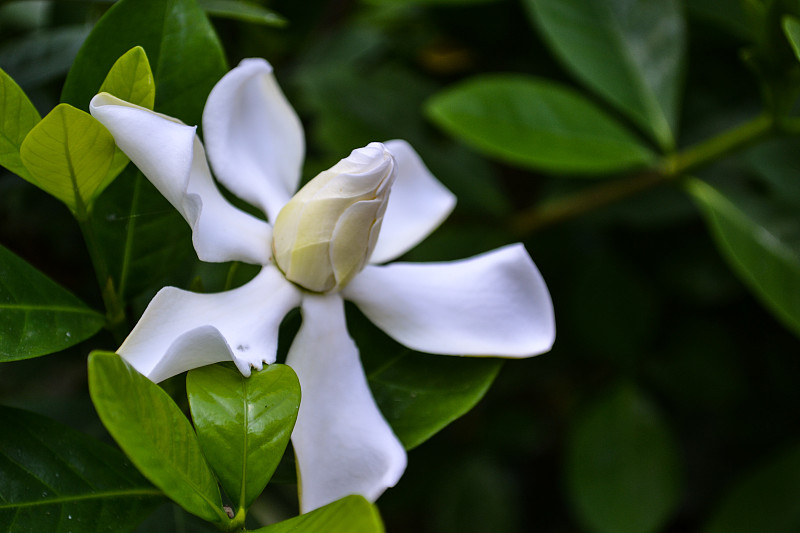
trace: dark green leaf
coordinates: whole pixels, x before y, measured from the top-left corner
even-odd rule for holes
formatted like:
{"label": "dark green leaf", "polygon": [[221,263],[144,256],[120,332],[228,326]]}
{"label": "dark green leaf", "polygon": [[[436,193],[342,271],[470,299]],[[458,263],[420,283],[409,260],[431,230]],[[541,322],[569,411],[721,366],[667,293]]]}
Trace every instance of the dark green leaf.
{"label": "dark green leaf", "polygon": [[115,146],[113,138],[106,128],[88,114],[67,104],[59,104],[28,133],[20,148],[20,157],[28,171],[31,183],[64,202],[77,217],[84,219],[93,201],[108,184],[107,176],[115,153]]}
{"label": "dark green leaf", "polygon": [[232,365],[209,365],[188,372],[186,385],[193,419],[203,451],[229,497],[240,508],[248,508],[263,490],[279,463],[290,438],[300,404],[300,387],[296,376],[289,366],[275,364],[254,372],[247,379]]}
{"label": "dark green leaf", "polygon": [[252,533],[292,533],[296,532],[309,533],[383,533],[384,529],[376,508],[362,496],[349,496],[310,512],[282,522],[256,530]]}
{"label": "dark green leaf", "polygon": [[463,140],[482,152],[518,165],[559,173],[602,174],[644,165],[652,160],[653,154],[610,117],[576,92],[547,80],[517,75],[492,75],[472,79],[441,92],[428,102],[427,111],[431,119],[451,134]]}
{"label": "dark green leaf", "polygon": [[407,449],[414,448],[467,412],[483,397],[501,368],[502,361],[497,359],[463,358],[405,352],[375,368],[367,368],[369,385],[382,413],[391,425],[395,433]]}
{"label": "dark green leaf", "polygon": [[186,510],[208,521],[215,522],[227,520],[216,481],[203,455],[191,424],[166,392],[139,373],[115,353],[93,352],[89,357],[89,388],[94,405],[108,431],[144,476]]}
{"label": "dark green leaf", "polygon": [[562,62],[582,81],[604,97],[656,139],[661,147],[668,150],[674,147],[674,141],[686,44],[685,25],[679,0],[525,0],[542,33]]}
{"label": "dark green leaf", "polygon": [[67,26],[46,28],[11,42],[0,50],[0,63],[17,82],[28,90],[35,87],[39,87],[58,78],[62,78],[68,71],[83,42],[89,33],[90,28],[85,24],[80,24],[75,26]]}
{"label": "dark green leaf", "polygon": [[0,361],[10,361],[35,357],[60,351],[94,335],[104,324],[103,316],[88,308],[84,303],[40,272],[0,245]]}
{"label": "dark green leaf", "polygon": [[0,68],[0,165],[30,181],[30,175],[20,159],[19,151],[23,141],[32,128],[41,120],[40,115],[26,95],[13,79]]}
{"label": "dark green leaf", "polygon": [[198,5],[207,13],[213,16],[237,20],[270,26],[281,27],[285,26],[288,21],[273,11],[256,4],[239,0],[198,0]]}
{"label": "dark green leaf", "polygon": [[189,124],[199,124],[203,105],[210,90],[227,69],[221,45],[205,15],[193,0],[122,0],[112,6],[95,27],[78,54],[67,78],[62,94],[62,100],[84,109],[99,89],[105,77],[117,59],[133,47],[140,46],[145,50],[150,61],[156,84],[155,110],[178,118]]}
{"label": "dark green leaf", "polygon": [[718,247],[731,266],[767,308],[797,334],[800,334],[800,300],[796,296],[800,291],[800,220],[798,220],[796,207],[762,199],[752,194],[726,194],[701,180],[690,180],[687,188],[700,207]]}
{"label": "dark green leaf", "polygon": [[788,40],[796,56],[800,61],[800,21],[795,17],[786,15],[782,20],[782,26]]}
{"label": "dark green leaf", "polygon": [[738,482],[726,496],[703,533],[750,533],[758,531],[773,533],[793,533],[800,530],[800,508],[797,504],[800,499],[800,447],[795,447],[779,455],[749,474]]}
{"label": "dark green leaf", "polygon": [[46,532],[51,533],[115,531],[120,532],[132,531],[136,526],[162,499],[161,493],[147,482],[117,450],[39,415],[16,409],[0,406],[0,480],[0,532]]}
{"label": "dark green leaf", "polygon": [[571,436],[567,453],[567,474],[568,490],[580,518],[588,531],[599,533],[652,533],[661,529],[677,504],[680,487],[680,466],[672,436],[656,411],[633,387],[623,386],[595,402],[579,420]]}

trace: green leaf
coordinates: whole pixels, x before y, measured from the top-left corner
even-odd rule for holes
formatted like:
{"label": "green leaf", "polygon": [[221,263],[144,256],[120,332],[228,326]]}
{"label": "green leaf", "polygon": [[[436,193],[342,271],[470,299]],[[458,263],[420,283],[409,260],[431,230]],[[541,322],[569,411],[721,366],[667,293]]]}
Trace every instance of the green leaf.
{"label": "green leaf", "polygon": [[109,70],[119,57],[138,45],[145,50],[150,61],[156,85],[155,110],[178,118],[189,124],[199,124],[204,103],[212,87],[227,69],[223,51],[219,41],[204,13],[193,0],[122,0],[111,7],[97,24],[79,52],[69,73],[62,92],[62,101],[83,109],[97,92]]}
{"label": "green leaf", "polygon": [[406,449],[414,448],[467,412],[484,396],[502,366],[502,361],[497,359],[461,358],[423,354],[407,351],[379,366],[367,369],[369,386],[381,411]]}
{"label": "green leaf", "polygon": [[218,485],[203,455],[191,424],[168,394],[155,384],[140,374],[117,354],[104,352],[93,352],[89,357],[89,388],[93,403],[103,423],[118,444],[145,477],[186,510],[208,521],[217,522],[228,520],[224,512]]}
{"label": "green leaf", "polygon": [[569,493],[580,518],[588,531],[599,533],[651,533],[660,530],[677,505],[680,488],[680,466],[672,436],[654,408],[632,387],[622,386],[596,401],[578,421],[568,443],[567,458],[567,480]]}
{"label": "green leaf", "polygon": [[785,15],[782,20],[782,24],[783,30],[798,60],[800,60],[800,20],[793,16]]}
{"label": "green leaf", "polygon": [[[12,40],[0,48],[0,65],[22,86],[29,90],[42,87],[55,79],[59,85],[70,68],[74,59],[91,28],[86,23],[72,25],[40,28],[36,31]],[[6,32],[8,27],[4,25]]]}
{"label": "green leaf", "polygon": [[30,173],[30,180],[33,184],[64,202],[79,219],[84,219],[94,200],[108,183],[105,179],[113,160],[115,147],[113,138],[106,128],[88,114],[66,104],[59,104],[28,133],[21,146],[20,153],[21,160]]}
{"label": "green leaf", "polygon": [[239,0],[198,0],[198,5],[209,15],[276,27],[284,27],[288,22],[286,19],[274,12],[259,5]]}
{"label": "green leaf", "polygon": [[674,146],[686,45],[686,30],[679,0],[525,0],[540,30],[558,57],[574,75],[605,98],[634,121],[645,131],[652,135],[663,149],[670,151]]}
{"label": "green leaf", "polygon": [[100,442],[37,414],[7,407],[0,407],[0,480],[0,531],[66,533],[73,531],[131,531],[163,498],[160,492],[149,484],[126,460],[120,452]]}
{"label": "green leaf", "polygon": [[249,507],[264,489],[279,463],[290,438],[300,404],[300,387],[296,375],[289,366],[275,364],[254,372],[246,379],[233,365],[211,365],[192,370],[187,375],[186,384],[192,415],[202,449],[227,494],[240,509]]}
{"label": "green leaf", "polygon": [[749,533],[759,531],[774,533],[793,533],[800,530],[800,506],[796,505],[800,497],[800,446],[796,446],[769,460],[746,476],[733,486],[702,533]]}
{"label": "green leaf", "polygon": [[60,351],[92,336],[103,326],[104,320],[103,316],[87,307],[84,303],[40,272],[0,245],[0,362],[31,358]]}
{"label": "green leaf", "polygon": [[758,198],[752,194],[725,194],[707,183],[699,180],[687,181],[687,189],[700,207],[717,246],[733,269],[751,290],[771,312],[796,334],[800,335],[800,301],[796,296],[800,291],[800,224],[798,220],[796,207]]}
{"label": "green leaf", "polygon": [[152,110],[155,102],[155,83],[147,56],[142,46],[135,46],[120,57],[110,69],[98,92],[107,92],[121,99],[139,106]]}
{"label": "green leaf", "polygon": [[351,495],[310,512],[282,522],[256,530],[252,533],[292,533],[296,532],[309,533],[383,533],[384,529],[376,508],[361,496]]}
{"label": "green leaf", "polygon": [[653,154],[610,117],[576,92],[547,80],[517,75],[489,75],[474,78],[450,88],[433,97],[428,103],[427,112],[430,118],[445,130],[486,154],[522,166],[558,173],[601,174],[638,167],[651,162]]}
{"label": "green leaf", "polygon": [[0,68],[0,164],[9,170],[30,181],[30,175],[20,159],[20,148],[25,137],[30,131],[41,119],[39,114],[26,95],[13,79]]}

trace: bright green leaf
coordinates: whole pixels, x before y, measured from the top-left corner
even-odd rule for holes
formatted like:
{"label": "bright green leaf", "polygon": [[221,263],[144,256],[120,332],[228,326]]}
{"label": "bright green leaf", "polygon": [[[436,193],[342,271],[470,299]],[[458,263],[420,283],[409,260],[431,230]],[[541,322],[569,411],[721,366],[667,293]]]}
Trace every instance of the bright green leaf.
{"label": "bright green leaf", "polygon": [[662,148],[668,150],[674,147],[686,44],[686,31],[680,1],[674,0],[525,0],[543,35],[559,58],[580,80],[600,94],[654,137]]}
{"label": "bright green leaf", "polygon": [[155,110],[176,117],[191,125],[199,124],[204,103],[212,87],[227,70],[224,54],[218,39],[204,13],[193,0],[121,0],[113,5],[96,25],[78,54],[66,80],[62,94],[62,101],[84,109],[97,92],[110,69],[117,59],[135,46],[142,46],[149,58],[156,85]]}
{"label": "bright green leaf", "polygon": [[494,380],[502,365],[502,361],[497,359],[455,358],[407,352],[375,368],[367,368],[368,382],[381,411],[392,427],[395,433],[407,449],[414,448],[467,412],[482,398]]}
{"label": "bright green leaf", "polygon": [[565,87],[546,80],[516,75],[490,75],[472,79],[441,92],[428,102],[427,111],[430,118],[445,130],[486,154],[526,167],[558,173],[603,174],[645,165],[652,160],[653,154],[609,116],[579,94]]}
{"label": "bright green leaf", "polygon": [[300,387],[296,376],[289,366],[275,364],[254,372],[247,379],[232,365],[211,365],[192,370],[187,375],[186,384],[192,415],[202,449],[226,493],[239,508],[248,508],[263,490],[279,463],[290,438],[300,404]]}
{"label": "bright green leaf", "polygon": [[282,522],[256,530],[253,533],[378,533],[383,533],[384,529],[376,507],[360,496],[352,495],[310,512]]}
{"label": "bright green leaf", "polygon": [[60,351],[92,336],[103,326],[104,320],[103,316],[89,308],[77,298],[30,265],[0,245],[0,362],[31,358]]}
{"label": "bright green leaf", "polygon": [[699,179],[688,182],[687,188],[700,207],[718,247],[733,269],[768,309],[800,336],[800,300],[796,297],[800,292],[800,221],[795,207],[761,199],[751,194],[726,194]]}
{"label": "bright green leaf", "polygon": [[147,56],[141,45],[132,48],[118,59],[111,68],[98,92],[106,92],[126,101],[152,110],[155,99],[155,83]]}
{"label": "bright green leaf", "polygon": [[735,485],[722,502],[703,533],[750,533],[758,531],[773,533],[793,533],[800,530],[800,506],[796,505],[800,498],[800,447],[797,446],[779,455],[750,473]]}
{"label": "bright green leaf", "polygon": [[63,533],[82,531],[104,531],[129,532],[164,499],[160,491],[151,486],[127,461],[123,455],[111,447],[37,414],[7,407],[0,407],[0,480],[0,531]]}
{"label": "bright green leaf", "polygon": [[186,510],[208,521],[217,522],[226,520],[218,485],[203,455],[191,424],[168,394],[155,384],[140,374],[116,353],[93,352],[89,357],[89,388],[93,403],[104,425],[118,444],[145,477]]}
{"label": "bright green leaf", "polygon": [[787,15],[782,18],[782,26],[785,34],[796,56],[800,61],[800,21],[795,17]]}
{"label": "bright green leaf", "polygon": [[198,5],[209,15],[276,27],[282,27],[287,24],[287,20],[276,13],[259,5],[244,1],[238,0],[198,0]]}
{"label": "bright green leaf", "polygon": [[23,163],[30,173],[30,182],[64,202],[77,217],[84,218],[94,200],[108,183],[105,179],[113,160],[115,147],[113,138],[106,128],[88,114],[66,104],[59,104],[31,130],[21,145],[20,155]]}
{"label": "bright green leaf", "polygon": [[568,444],[567,457],[567,476],[568,490],[579,517],[588,531],[598,533],[653,533],[660,530],[677,505],[680,487],[680,466],[673,437],[655,409],[632,387],[622,386],[596,401],[578,421]]}
{"label": "bright green leaf", "polygon": [[9,170],[30,181],[30,175],[20,159],[20,148],[25,137],[30,131],[41,119],[39,114],[26,95],[13,79],[0,68],[0,164]]}

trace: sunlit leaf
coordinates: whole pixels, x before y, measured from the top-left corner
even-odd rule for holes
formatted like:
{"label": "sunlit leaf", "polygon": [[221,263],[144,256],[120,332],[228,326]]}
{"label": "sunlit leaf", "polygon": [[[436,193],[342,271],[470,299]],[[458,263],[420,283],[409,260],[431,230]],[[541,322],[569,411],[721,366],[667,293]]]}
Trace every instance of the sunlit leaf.
{"label": "sunlit leaf", "polygon": [[279,463],[290,438],[300,404],[300,388],[296,375],[287,365],[270,365],[246,378],[232,365],[210,365],[190,371],[187,375],[186,385],[193,419],[203,451],[226,493],[239,508],[248,508],[265,487]]}
{"label": "sunlit leaf", "polygon": [[795,17],[786,15],[782,18],[782,26],[785,34],[796,56],[800,61],[800,21]]}
{"label": "sunlit leaf", "polygon": [[26,95],[13,79],[0,68],[0,165],[30,181],[30,175],[20,159],[19,151],[25,137],[30,131],[41,119],[39,114]]}
{"label": "sunlit leaf", "polygon": [[0,532],[36,532],[63,533],[85,531],[107,531],[130,532],[164,497],[138,473],[117,450],[37,414],[7,407],[0,407],[0,480]]}
{"label": "sunlit leaf", "polygon": [[0,245],[0,362],[30,358],[61,351],[95,334],[104,324],[103,316],[89,308],[77,298],[30,265]]}
{"label": "sunlit leaf", "polygon": [[644,165],[652,160],[653,154],[608,115],[577,93],[552,81],[517,75],[488,75],[469,80],[441,92],[428,102],[427,111],[430,118],[448,132],[488,155],[522,166],[559,173],[602,174]]}
{"label": "sunlit leaf", "polygon": [[376,508],[361,496],[349,496],[310,512],[282,522],[256,530],[252,533],[292,533],[296,532],[309,533],[383,533],[384,528]]}
{"label": "sunlit leaf", "polygon": [[103,423],[117,443],[145,477],[186,510],[208,521],[217,522],[226,520],[217,483],[203,455],[191,424],[168,394],[155,384],[140,374],[119,356],[113,353],[93,352],[89,357],[89,387],[93,403]]}
{"label": "sunlit leaf", "polygon": [[681,476],[675,441],[656,410],[632,387],[622,386],[596,401],[578,420],[569,441],[567,455],[567,480],[569,493],[580,518],[587,531],[599,533],[653,533],[660,530],[675,508],[678,501]]}
{"label": "sunlit leaf", "polygon": [[792,533],[800,530],[800,507],[796,504],[800,497],[800,447],[795,446],[770,460],[744,477],[728,492],[703,533],[748,533],[759,531],[774,533]]}
{"label": "sunlit leaf", "polygon": [[665,150],[674,146],[686,45],[686,31],[680,1],[674,0],[525,0],[543,35],[561,61],[583,82],[596,91],[633,120],[645,131],[652,135]]}
{"label": "sunlit leaf", "polygon": [[115,147],[113,138],[106,128],[88,114],[66,104],[60,104],[55,108],[30,131],[21,146],[20,156],[30,175],[30,182],[62,201],[80,218],[84,218],[93,201],[107,184],[106,176],[113,160]]}
{"label": "sunlit leaf", "polygon": [[287,20],[273,11],[256,4],[239,0],[198,0],[198,5],[209,15],[276,27],[281,27],[287,25]]}
{"label": "sunlit leaf", "polygon": [[726,194],[701,180],[691,180],[686,187],[700,207],[718,247],[733,269],[769,310],[800,336],[800,300],[796,297],[800,292],[800,221],[794,206],[759,198],[752,194]]}
{"label": "sunlit leaf", "polygon": [[109,71],[98,92],[107,92],[121,99],[148,109],[153,109],[155,98],[155,83],[147,56],[142,46],[135,46],[120,57],[113,65]]}

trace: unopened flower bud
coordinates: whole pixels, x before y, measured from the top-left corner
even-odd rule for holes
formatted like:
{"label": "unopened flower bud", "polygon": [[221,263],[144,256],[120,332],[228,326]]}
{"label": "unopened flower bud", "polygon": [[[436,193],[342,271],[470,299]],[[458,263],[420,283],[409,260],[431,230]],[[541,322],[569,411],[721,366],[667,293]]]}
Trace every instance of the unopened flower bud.
{"label": "unopened flower bud", "polygon": [[395,159],[382,143],[371,143],[367,146],[356,150],[331,168],[321,173],[302,188],[281,210],[274,224],[272,249],[275,262],[287,279],[310,291],[323,292],[340,289],[362,270],[371,255],[377,240],[391,187],[395,178]]}

